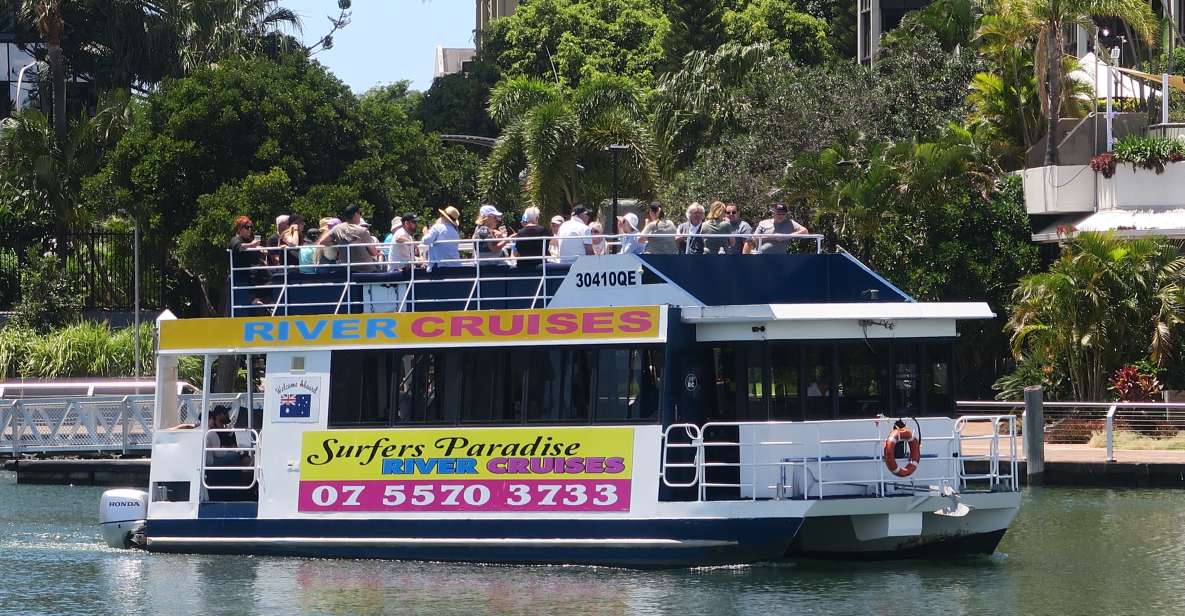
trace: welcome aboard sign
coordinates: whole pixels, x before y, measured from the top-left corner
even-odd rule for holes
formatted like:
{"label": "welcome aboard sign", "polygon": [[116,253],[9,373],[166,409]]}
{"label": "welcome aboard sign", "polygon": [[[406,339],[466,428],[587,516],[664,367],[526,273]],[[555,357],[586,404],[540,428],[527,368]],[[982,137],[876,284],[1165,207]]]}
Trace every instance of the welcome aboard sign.
{"label": "welcome aboard sign", "polygon": [[380,347],[399,348],[576,343],[584,344],[664,342],[666,327],[666,306],[640,306],[634,307],[561,308],[555,309],[353,314],[349,315],[313,315],[281,317],[189,319],[160,321],[159,351],[170,355],[208,352],[261,352],[283,350],[317,350]]}

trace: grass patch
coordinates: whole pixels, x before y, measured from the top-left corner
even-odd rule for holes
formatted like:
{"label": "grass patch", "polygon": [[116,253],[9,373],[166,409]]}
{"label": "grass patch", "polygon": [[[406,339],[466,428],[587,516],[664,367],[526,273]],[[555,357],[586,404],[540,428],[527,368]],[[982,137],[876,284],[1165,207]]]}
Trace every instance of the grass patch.
{"label": "grass patch", "polygon": [[[1185,431],[1178,431],[1170,436],[1162,437],[1152,437],[1129,431],[1120,430],[1114,432],[1113,445],[1115,449],[1132,450],[1185,450]],[[1106,440],[1104,431],[1097,431],[1092,433],[1089,442],[1090,447],[1106,448]]]}

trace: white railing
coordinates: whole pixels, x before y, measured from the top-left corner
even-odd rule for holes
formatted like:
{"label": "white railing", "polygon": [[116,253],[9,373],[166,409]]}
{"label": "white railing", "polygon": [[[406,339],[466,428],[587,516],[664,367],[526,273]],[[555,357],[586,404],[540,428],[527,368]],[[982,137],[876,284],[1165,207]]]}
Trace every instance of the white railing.
{"label": "white railing", "polygon": [[[244,429],[229,428],[223,429],[205,429],[206,434],[228,434],[236,438],[237,447],[214,447],[204,444],[200,473],[203,487],[207,489],[224,490],[249,490],[257,485],[260,471],[258,451],[259,436],[258,427]],[[212,484],[208,483],[211,476],[207,471],[237,472],[243,474],[250,472],[249,481],[244,481]],[[234,453],[246,454],[246,462],[240,457],[239,464],[226,464],[212,463],[210,459],[220,454]],[[249,441],[245,446],[237,440],[241,436],[246,437]]]}
{"label": "white railing", "polygon": [[[95,452],[145,452],[151,449],[154,426],[153,411],[154,400],[152,395],[133,396],[98,396],[71,398],[34,398],[0,401],[0,454],[78,453]],[[185,394],[178,398],[178,411],[182,423],[196,423],[200,421],[201,394]],[[207,408],[220,404],[230,405],[233,411],[246,404],[246,393],[210,393]]]}
{"label": "white railing", "polygon": [[[661,475],[663,484],[671,488],[695,488],[698,500],[757,499],[822,499],[831,496],[883,497],[909,494],[986,491],[1015,491],[1019,489],[1016,418],[1010,415],[963,416],[956,420],[927,420],[932,427],[941,421],[949,422],[951,432],[923,435],[923,456],[916,473],[904,479],[889,472],[882,452],[893,422],[887,418],[814,422],[713,422],[701,425],[673,424],[662,435]],[[736,440],[708,435],[736,430]],[[981,462],[982,469],[968,469],[968,463]],[[711,490],[729,491],[728,495],[715,497]],[[833,435],[820,439],[824,427]]]}
{"label": "white railing", "polygon": [[[519,302],[530,308],[545,308],[552,297],[551,283],[557,283],[567,276],[569,266],[579,260],[616,254],[627,235],[593,235],[602,254],[575,256],[556,256],[548,253],[551,243],[581,242],[583,238],[550,236],[518,240],[524,242],[541,242],[545,250],[543,256],[517,256],[507,247],[503,255],[482,257],[473,256],[479,243],[506,239],[482,240],[466,239],[437,241],[435,245],[456,246],[459,258],[429,259],[423,246],[417,243],[416,258],[412,262],[396,259],[400,243],[378,243],[361,245],[376,248],[380,254],[380,260],[355,262],[351,248],[359,245],[303,246],[323,255],[326,248],[337,251],[337,261],[302,265],[291,260],[290,254],[303,248],[287,246],[247,249],[261,255],[259,266],[235,267],[233,254],[229,254],[230,264],[231,315],[264,311],[271,315],[287,315],[291,309],[314,309],[318,312],[342,313],[376,304],[385,305],[384,312],[431,310],[443,304],[463,303],[463,309],[482,309],[482,301]],[[449,285],[469,285],[467,294],[442,298],[417,297],[416,288],[428,291],[430,286]],[[337,291],[332,300],[307,302],[291,301],[290,290],[318,288]],[[522,282],[518,292],[483,296],[483,282]],[[395,292],[376,298],[355,299],[351,293],[356,287],[370,288],[383,285],[395,287]],[[789,240],[813,242],[815,254],[822,252],[822,234],[786,235]],[[750,239],[751,235],[731,234],[676,236],[651,234],[646,237],[688,237]],[[460,275],[431,275],[432,272],[452,272]],[[273,254],[277,263],[269,263]]]}
{"label": "white railing", "polygon": [[[1085,445],[1095,450],[1105,450],[1105,461],[1113,462],[1115,450],[1185,451],[1185,403],[1143,402],[1099,402],[1045,401],[1041,404],[1044,430],[1042,441],[1046,443],[1062,445]],[[958,401],[956,405],[959,412],[991,410],[997,412],[1009,412],[1018,417],[1022,417],[1026,405],[1020,401]]]}

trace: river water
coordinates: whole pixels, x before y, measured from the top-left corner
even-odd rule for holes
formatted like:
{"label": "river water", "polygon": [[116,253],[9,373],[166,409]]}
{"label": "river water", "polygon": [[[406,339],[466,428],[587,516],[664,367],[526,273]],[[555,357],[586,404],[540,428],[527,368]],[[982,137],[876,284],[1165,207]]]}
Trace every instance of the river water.
{"label": "river water", "polygon": [[1185,491],[1028,488],[1019,517],[994,556],[947,562],[830,563],[812,562],[685,571],[644,572],[575,567],[518,567],[372,561],[159,555],[105,548],[96,527],[97,502],[103,488],[16,485],[12,473],[0,473],[0,614],[357,614],[361,613],[486,614],[757,614],[1185,614]]}

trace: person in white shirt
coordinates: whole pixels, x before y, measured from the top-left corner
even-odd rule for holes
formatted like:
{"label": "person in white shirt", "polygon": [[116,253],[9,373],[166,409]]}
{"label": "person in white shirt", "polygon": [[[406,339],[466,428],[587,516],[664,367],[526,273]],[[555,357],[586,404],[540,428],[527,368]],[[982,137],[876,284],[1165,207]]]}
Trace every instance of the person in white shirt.
{"label": "person in white shirt", "polygon": [[631,212],[619,217],[619,226],[618,231],[621,237],[620,254],[641,254],[645,247],[643,243],[639,241],[639,228],[638,230],[639,219],[636,214]]}
{"label": "person in white shirt", "polygon": [[459,250],[459,238],[460,211],[455,207],[451,205],[437,211],[441,215],[424,236],[422,242],[427,248],[428,270],[438,267],[456,267],[461,265]]}
{"label": "person in white shirt", "polygon": [[391,245],[389,249],[389,271],[394,272],[402,271],[414,265],[416,258],[416,245],[413,236],[418,221],[415,214],[410,213],[399,217],[400,224],[394,231],[389,241]]}
{"label": "person in white shirt", "polygon": [[591,230],[588,223],[591,218],[589,210],[581,206],[577,206],[572,212],[571,217],[560,226],[557,233],[559,240],[559,263],[573,263],[579,256],[594,255],[593,241],[591,235]]}
{"label": "person in white shirt", "polygon": [[555,215],[550,219],[549,233],[552,238],[548,243],[548,254],[552,257],[559,257],[559,240],[555,239],[558,234],[559,227],[564,224],[565,220],[561,215]]}

